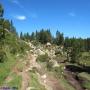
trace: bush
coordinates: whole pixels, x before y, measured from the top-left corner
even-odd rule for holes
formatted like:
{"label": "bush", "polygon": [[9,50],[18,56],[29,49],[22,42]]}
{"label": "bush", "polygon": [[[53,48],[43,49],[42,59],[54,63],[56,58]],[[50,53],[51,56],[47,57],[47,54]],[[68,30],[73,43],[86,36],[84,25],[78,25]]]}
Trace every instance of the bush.
{"label": "bush", "polygon": [[10,53],[15,54],[17,53],[17,50],[14,46],[12,49],[11,47]]}
{"label": "bush", "polygon": [[27,44],[23,42],[19,42],[20,53],[24,53],[26,51],[30,50],[29,44],[28,46]]}
{"label": "bush", "polygon": [[55,55],[62,55],[62,50],[59,48],[58,47],[55,51]]}
{"label": "bush", "polygon": [[6,54],[5,51],[1,50],[0,51],[0,63],[3,63],[4,62],[6,58]]}
{"label": "bush", "polygon": [[50,60],[47,64],[47,68],[50,72],[51,71],[53,66],[53,62],[50,62]]}
{"label": "bush", "polygon": [[45,62],[49,62],[49,59],[48,54],[44,54],[46,55],[39,55],[36,60],[36,61]]}

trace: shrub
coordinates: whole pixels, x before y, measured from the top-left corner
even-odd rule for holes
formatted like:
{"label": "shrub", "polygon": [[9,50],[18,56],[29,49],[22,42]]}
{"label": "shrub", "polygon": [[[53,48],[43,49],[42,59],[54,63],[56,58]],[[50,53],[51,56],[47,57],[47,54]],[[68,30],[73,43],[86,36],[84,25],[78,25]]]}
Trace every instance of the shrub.
{"label": "shrub", "polygon": [[1,50],[0,51],[0,63],[3,63],[4,62],[6,58],[6,54],[5,51]]}
{"label": "shrub", "polygon": [[16,54],[17,50],[15,47],[12,47],[10,51],[11,52],[9,53]]}
{"label": "shrub", "polygon": [[47,68],[50,72],[51,71],[53,66],[53,62],[50,62],[50,60],[47,64]]}
{"label": "shrub", "polygon": [[59,48],[55,50],[55,55],[59,55],[57,54],[62,55],[62,53],[61,48],[60,50]]}
{"label": "shrub", "polygon": [[46,55],[39,55],[36,60],[36,61],[45,62],[49,62],[49,59],[48,54],[44,54]]}

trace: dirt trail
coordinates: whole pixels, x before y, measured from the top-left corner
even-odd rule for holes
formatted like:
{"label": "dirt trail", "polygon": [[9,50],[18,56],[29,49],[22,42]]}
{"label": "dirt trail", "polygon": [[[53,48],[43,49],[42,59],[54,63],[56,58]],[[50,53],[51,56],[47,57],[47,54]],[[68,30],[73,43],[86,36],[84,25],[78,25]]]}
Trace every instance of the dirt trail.
{"label": "dirt trail", "polygon": [[21,90],[26,90],[28,88],[29,84],[29,77],[28,72],[23,71],[22,74],[22,85]]}
{"label": "dirt trail", "polygon": [[[34,55],[32,55],[32,59],[30,60],[31,67],[36,67],[37,68],[37,75],[38,75],[38,79],[41,85],[42,84],[43,86],[45,86],[46,90],[64,90],[64,88],[60,85],[60,82],[53,75],[50,75],[45,71],[45,69],[43,69],[43,67],[42,67],[36,62],[36,57]],[[39,71],[41,71],[39,72]],[[40,73],[40,72],[42,72]]]}
{"label": "dirt trail", "polygon": [[[60,84],[60,83],[53,75],[49,75],[47,72],[46,70],[45,72],[45,68],[44,70],[41,65],[36,62],[37,55],[32,55],[29,53],[28,53],[25,63],[25,64],[22,71],[19,71],[17,67],[17,63],[18,63],[18,65],[24,62],[20,61],[16,63],[16,64],[13,68],[11,72],[13,72],[17,74],[17,75],[21,75],[22,79],[21,88],[21,90],[27,90],[28,88],[29,86],[30,88],[30,84],[29,81],[30,83],[30,78],[29,71],[32,70],[33,67],[36,67],[37,68],[37,72],[36,73],[38,76],[38,80],[41,85],[45,86],[46,90],[65,90]],[[9,80],[13,78],[10,76],[8,76],[6,80],[10,81]],[[43,73],[38,72],[40,71]]]}
{"label": "dirt trail", "polygon": [[23,71],[21,73],[22,79],[22,83],[21,90],[27,90],[27,89],[29,86],[29,82],[30,78],[29,71],[31,65],[30,64],[31,58],[32,60],[31,55],[28,54],[27,57],[26,63],[24,67],[23,66]]}
{"label": "dirt trail", "polygon": [[52,86],[53,90],[65,90],[60,84],[60,83],[55,77],[51,76],[47,76],[47,84],[50,84]]}
{"label": "dirt trail", "polygon": [[[65,90],[60,84],[60,83],[55,77],[51,75],[45,74],[42,76],[39,74],[38,73],[38,78],[41,84],[45,86],[46,90]],[[45,78],[45,76],[46,76],[46,77]]]}

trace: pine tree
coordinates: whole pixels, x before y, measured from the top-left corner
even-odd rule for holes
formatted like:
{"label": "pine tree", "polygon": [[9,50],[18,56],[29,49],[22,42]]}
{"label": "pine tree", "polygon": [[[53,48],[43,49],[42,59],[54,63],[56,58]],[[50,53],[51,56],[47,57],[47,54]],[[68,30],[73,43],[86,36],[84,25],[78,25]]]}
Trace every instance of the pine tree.
{"label": "pine tree", "polygon": [[20,39],[24,40],[23,39],[23,33],[21,31],[20,35]]}
{"label": "pine tree", "polygon": [[17,34],[16,29],[13,24],[13,21],[11,19],[10,26],[10,32],[11,32],[17,36],[18,36],[18,32]]}
{"label": "pine tree", "polygon": [[35,33],[33,31],[30,37],[31,40],[35,40]]}
{"label": "pine tree", "polygon": [[64,44],[64,40],[63,33],[60,33],[57,29],[56,36],[56,44],[59,45],[63,45]]}
{"label": "pine tree", "polygon": [[73,46],[70,53],[70,59],[71,57],[70,61],[71,63],[75,63],[79,58],[80,54],[80,48],[79,50],[78,46]]}
{"label": "pine tree", "polygon": [[0,17],[3,17],[4,11],[2,4],[0,4]]}
{"label": "pine tree", "polygon": [[86,50],[89,51],[90,51],[90,38],[87,38],[86,41]]}
{"label": "pine tree", "polygon": [[5,38],[5,34],[4,25],[5,21],[3,17],[4,11],[2,4],[0,4],[0,39],[4,39]]}

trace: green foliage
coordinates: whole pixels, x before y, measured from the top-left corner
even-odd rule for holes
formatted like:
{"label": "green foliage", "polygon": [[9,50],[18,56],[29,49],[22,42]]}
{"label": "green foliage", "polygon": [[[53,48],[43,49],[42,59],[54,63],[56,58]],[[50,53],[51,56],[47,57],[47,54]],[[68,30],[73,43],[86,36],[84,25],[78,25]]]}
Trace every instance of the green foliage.
{"label": "green foliage", "polygon": [[56,59],[57,63],[61,63],[66,61],[66,59],[67,59],[65,55],[63,55],[57,54],[55,58],[55,61]]}
{"label": "green foliage", "polygon": [[44,54],[46,55],[39,55],[36,60],[36,61],[45,62],[49,62],[49,59],[48,54]]}
{"label": "green foliage", "polygon": [[85,43],[86,47],[86,50],[89,51],[90,49],[90,38],[87,38],[85,41],[86,45]]}
{"label": "green foliage", "polygon": [[55,55],[62,55],[62,51],[63,52],[60,47],[55,50]]}
{"label": "green foliage", "polygon": [[83,73],[79,73],[78,76],[79,78],[86,79],[84,80],[90,81],[90,74],[89,74],[85,72],[81,72]]}
{"label": "green foliage", "polygon": [[84,82],[81,82],[82,87],[88,90],[90,89],[90,75],[84,72],[78,74],[79,79],[83,81]]}
{"label": "green foliage", "polygon": [[56,33],[56,44],[59,45],[63,45],[64,41],[63,33],[60,33],[58,30]]}
{"label": "green foliage", "polygon": [[18,37],[18,33],[17,33],[16,29],[13,24],[13,21],[11,19],[10,26],[10,30],[9,31],[14,34]]}
{"label": "green foliage", "polygon": [[62,75],[63,69],[63,65],[62,65],[58,67],[54,67],[54,69],[53,69],[55,73],[55,76],[59,78],[62,78],[60,77],[64,75]]}
{"label": "green foliage", "polygon": [[6,52],[7,60],[5,62],[1,63],[0,64],[0,85],[2,85],[4,81],[9,74],[12,68],[15,64],[17,60],[15,60],[15,56],[10,54],[8,51]]}
{"label": "green foliage", "polygon": [[80,58],[79,59],[78,64],[84,66],[90,66],[90,56],[89,52],[83,52]]}
{"label": "green foliage", "polygon": [[2,4],[0,4],[0,17],[3,17],[4,11]]}
{"label": "green foliage", "polygon": [[[29,45],[28,45],[23,41],[19,39],[18,35],[11,19],[11,22],[8,20],[2,17],[1,17],[0,18],[0,62],[3,62],[4,61],[6,56],[6,52],[9,51],[10,53],[15,55],[15,54],[19,53],[23,53],[27,50],[29,50]],[[0,3],[0,12],[1,16],[4,16],[3,15],[3,11],[4,11],[2,6]],[[6,50],[7,51],[4,50],[5,48]]]}
{"label": "green foliage", "polygon": [[79,56],[79,51],[77,47],[73,47],[70,53],[70,59],[71,57],[70,62],[73,63],[74,63],[78,60]]}
{"label": "green foliage", "polygon": [[6,55],[5,51],[4,50],[0,50],[0,63],[4,62],[5,61],[7,56]]}
{"label": "green foliage", "polygon": [[4,20],[3,24],[3,28],[9,30],[10,30],[10,24],[9,20]]}
{"label": "green foliage", "polygon": [[12,76],[12,80],[6,85],[13,88],[14,88],[14,87],[19,90],[20,90],[22,81],[22,77],[15,74],[12,74],[11,78]]}
{"label": "green foliage", "polygon": [[46,66],[49,71],[51,71],[53,67],[53,62],[49,61],[50,62],[47,62]]}
{"label": "green foliage", "polygon": [[35,73],[31,72],[30,73],[30,78],[31,76],[30,81],[30,86],[34,88],[31,90],[46,90],[44,86],[39,83],[38,78],[38,77]]}
{"label": "green foliage", "polygon": [[30,40],[35,40],[35,33],[33,31],[30,37]]}
{"label": "green foliage", "polygon": [[46,44],[47,42],[51,42],[52,40],[52,36],[50,30],[45,30],[43,29],[39,32],[37,32],[37,37],[39,38],[37,38],[39,42],[43,43],[41,44]]}

